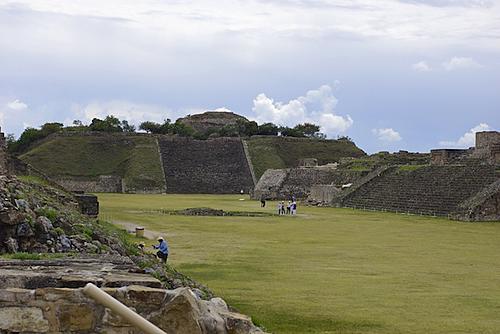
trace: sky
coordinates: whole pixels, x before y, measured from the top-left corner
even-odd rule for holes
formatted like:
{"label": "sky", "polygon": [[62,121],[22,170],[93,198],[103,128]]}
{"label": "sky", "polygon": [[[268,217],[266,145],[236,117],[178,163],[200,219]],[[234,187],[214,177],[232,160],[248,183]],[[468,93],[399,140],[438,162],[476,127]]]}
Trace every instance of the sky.
{"label": "sky", "polygon": [[434,148],[457,148],[473,146],[475,131],[500,130],[500,0],[256,0],[252,1],[120,0],[54,0],[10,1],[0,0],[0,125],[4,133],[18,135],[27,127],[37,127],[47,122],[58,121],[70,126],[75,119],[88,123],[95,117],[113,115],[137,125],[146,120],[159,122],[209,110],[230,110],[253,120],[291,126],[305,122],[317,123],[329,138],[348,136],[367,153],[404,150],[426,152]]}

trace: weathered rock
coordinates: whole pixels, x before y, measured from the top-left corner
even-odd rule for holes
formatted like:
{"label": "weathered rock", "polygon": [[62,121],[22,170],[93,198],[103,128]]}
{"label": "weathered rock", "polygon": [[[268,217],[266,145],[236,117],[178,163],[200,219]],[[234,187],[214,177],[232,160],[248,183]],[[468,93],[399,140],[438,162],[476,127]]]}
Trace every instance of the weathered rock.
{"label": "weathered rock", "polygon": [[30,237],[34,235],[34,233],[31,227],[28,223],[22,223],[17,226],[17,230],[16,233],[18,237]]}
{"label": "weathered rock", "polygon": [[60,325],[60,329],[63,331],[81,331],[90,330],[93,328],[94,324],[93,309],[87,304],[76,304],[72,305],[64,304],[59,308],[57,313]]}
{"label": "weathered rock", "polygon": [[7,252],[11,253],[15,253],[18,252],[19,248],[17,240],[11,237],[5,241],[5,245],[7,249]]}
{"label": "weathered rock", "polygon": [[8,210],[10,211],[6,211],[0,212],[0,224],[12,225],[16,225],[23,221],[25,219],[25,215],[18,211]]}
{"label": "weathered rock", "polygon": [[227,333],[223,320],[217,313],[208,313],[208,307],[199,301],[191,290],[187,288],[180,288],[169,292],[167,299],[167,303],[160,313],[151,317],[150,320],[169,333],[186,334],[202,334],[206,333],[223,334]]}
{"label": "weathered rock", "polygon": [[48,218],[43,216],[39,216],[36,220],[36,229],[42,233],[47,234],[49,231],[53,229],[53,227],[52,223]]}

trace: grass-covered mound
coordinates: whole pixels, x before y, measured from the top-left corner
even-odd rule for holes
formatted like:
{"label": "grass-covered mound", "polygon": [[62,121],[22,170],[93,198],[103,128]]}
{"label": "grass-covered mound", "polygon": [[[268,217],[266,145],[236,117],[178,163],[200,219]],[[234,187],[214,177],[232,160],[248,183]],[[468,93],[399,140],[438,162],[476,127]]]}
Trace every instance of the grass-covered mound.
{"label": "grass-covered mound", "polygon": [[316,158],[320,165],[333,162],[337,162],[344,157],[361,157],[366,155],[363,151],[356,146],[352,141],[346,140],[327,140],[304,138],[261,136],[257,136],[246,139],[256,178],[259,179],[267,169],[276,169],[297,167],[301,159],[310,158]]}
{"label": "grass-covered mound", "polygon": [[500,307],[500,256],[500,223],[465,223],[429,217],[333,208],[299,207],[297,216],[243,217],[171,216],[155,210],[180,210],[196,206],[210,207],[228,211],[249,211],[275,213],[277,203],[269,201],[264,209],[258,201],[240,201],[240,196],[216,195],[134,195],[104,194],[99,195],[103,216],[121,222],[132,222],[163,234],[171,246],[170,263],[183,272],[206,284],[217,294],[244,313],[249,314],[272,333],[409,333],[499,333],[498,311]]}
{"label": "grass-covered mound", "polygon": [[95,179],[100,175],[113,175],[122,177],[127,191],[164,190],[164,179],[156,141],[155,137],[149,136],[125,135],[119,134],[81,135],[77,134],[72,136],[56,136],[49,138],[19,157],[24,161],[30,164],[50,177],[61,178]]}

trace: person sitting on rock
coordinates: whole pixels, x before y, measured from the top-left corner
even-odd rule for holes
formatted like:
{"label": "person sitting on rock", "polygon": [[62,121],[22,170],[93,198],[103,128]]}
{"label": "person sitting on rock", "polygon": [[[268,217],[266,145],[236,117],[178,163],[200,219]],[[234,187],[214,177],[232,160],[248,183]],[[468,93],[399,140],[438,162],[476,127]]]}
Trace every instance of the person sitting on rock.
{"label": "person sitting on rock", "polygon": [[153,245],[153,248],[158,249],[157,256],[161,259],[163,263],[166,263],[168,258],[169,253],[169,249],[168,244],[164,239],[163,237],[158,237],[157,241],[160,243],[157,245]]}

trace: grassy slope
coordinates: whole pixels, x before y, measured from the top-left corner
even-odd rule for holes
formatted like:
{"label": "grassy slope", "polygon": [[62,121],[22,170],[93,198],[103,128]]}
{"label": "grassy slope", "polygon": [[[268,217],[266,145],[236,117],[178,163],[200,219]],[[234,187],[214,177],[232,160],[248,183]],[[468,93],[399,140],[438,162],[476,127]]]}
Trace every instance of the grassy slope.
{"label": "grassy slope", "polygon": [[57,137],[38,146],[19,157],[50,176],[60,176],[95,177],[99,175],[118,175],[124,177],[127,186],[131,188],[157,184],[159,188],[163,186],[164,180],[155,139],[151,137],[135,136],[76,136],[72,137]]}
{"label": "grassy slope", "polygon": [[307,158],[317,158],[320,164],[325,164],[329,162],[336,162],[342,157],[352,156],[355,157],[363,156],[364,152],[358,148],[351,142],[331,140],[316,140],[295,138],[273,137],[254,137],[247,140],[249,151],[254,169],[257,178],[260,178],[267,168],[268,169],[296,167],[300,159]]}
{"label": "grassy slope", "polygon": [[[205,206],[229,210],[260,210],[258,203],[253,201],[239,201],[237,196],[195,195],[131,195],[101,194],[100,199],[103,218],[134,222],[165,233],[172,249],[169,261],[183,272],[206,284],[243,312],[249,314],[274,333],[500,333],[498,313],[500,309],[500,256],[500,223],[471,224],[432,218],[329,208],[299,208],[299,217],[200,217],[164,216],[141,211],[161,208],[176,209]],[[275,204],[270,202],[266,211],[274,210]]]}

